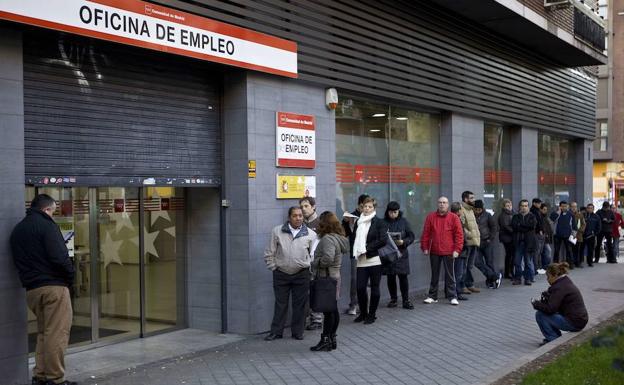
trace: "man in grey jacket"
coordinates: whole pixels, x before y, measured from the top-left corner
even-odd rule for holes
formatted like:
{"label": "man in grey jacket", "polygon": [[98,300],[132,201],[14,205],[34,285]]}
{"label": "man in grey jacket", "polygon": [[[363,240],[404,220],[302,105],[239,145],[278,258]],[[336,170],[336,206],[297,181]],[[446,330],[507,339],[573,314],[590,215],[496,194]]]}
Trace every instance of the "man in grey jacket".
{"label": "man in grey jacket", "polygon": [[282,338],[287,314],[289,297],[292,293],[292,312],[291,329],[292,337],[298,340],[302,340],[303,336],[305,317],[305,307],[309,296],[311,253],[312,249],[317,239],[317,234],[303,223],[303,214],[301,208],[294,206],[289,209],[288,214],[289,219],[285,224],[274,227],[271,234],[271,239],[265,251],[265,261],[268,267],[273,273],[273,284],[275,299],[274,314],[270,332],[265,340],[270,341]]}

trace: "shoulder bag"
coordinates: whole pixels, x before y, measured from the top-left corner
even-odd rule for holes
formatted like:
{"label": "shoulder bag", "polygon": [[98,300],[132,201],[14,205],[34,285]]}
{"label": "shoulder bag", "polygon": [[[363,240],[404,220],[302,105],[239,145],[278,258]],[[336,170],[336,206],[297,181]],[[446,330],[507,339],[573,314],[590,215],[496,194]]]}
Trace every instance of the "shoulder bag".
{"label": "shoulder bag", "polygon": [[310,308],[315,312],[333,312],[337,311],[337,281],[329,276],[329,270],[327,267],[327,277],[320,277],[318,270],[314,278],[310,284]]}

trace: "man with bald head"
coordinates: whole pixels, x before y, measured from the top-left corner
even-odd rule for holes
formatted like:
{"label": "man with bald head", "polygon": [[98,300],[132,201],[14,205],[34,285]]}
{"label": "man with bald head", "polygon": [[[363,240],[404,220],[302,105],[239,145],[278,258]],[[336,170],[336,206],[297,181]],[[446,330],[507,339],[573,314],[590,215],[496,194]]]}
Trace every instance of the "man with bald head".
{"label": "man with bald head", "polygon": [[443,264],[445,271],[445,294],[451,305],[458,305],[454,268],[454,259],[458,257],[462,250],[464,241],[462,225],[458,216],[449,211],[449,200],[445,197],[439,197],[437,203],[438,209],[434,212],[430,213],[426,218],[421,239],[421,248],[424,254],[429,256],[431,265],[431,283],[428,297],[423,301],[427,304],[437,303],[438,289],[440,271],[440,265]]}

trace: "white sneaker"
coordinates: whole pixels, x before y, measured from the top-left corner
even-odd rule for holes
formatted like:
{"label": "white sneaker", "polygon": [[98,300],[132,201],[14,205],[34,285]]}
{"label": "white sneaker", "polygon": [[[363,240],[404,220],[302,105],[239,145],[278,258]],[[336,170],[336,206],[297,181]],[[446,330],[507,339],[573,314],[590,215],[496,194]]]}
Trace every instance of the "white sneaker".
{"label": "white sneaker", "polygon": [[436,300],[430,297],[427,297],[423,302],[426,304],[431,304],[436,303],[439,301],[437,300]]}
{"label": "white sneaker", "polygon": [[459,303],[457,299],[455,298],[454,298],[450,300],[450,304],[453,305],[459,305]]}
{"label": "white sneaker", "polygon": [[350,315],[357,315],[357,308],[356,306],[352,306],[354,307],[350,307],[347,311],[347,314]]}
{"label": "white sneaker", "polygon": [[502,282],[502,273],[499,272],[497,280],[495,282],[495,287],[497,290],[500,286]]}
{"label": "white sneaker", "polygon": [[538,274],[542,274],[542,275],[546,273],[547,272],[543,269],[538,269],[537,272]]}

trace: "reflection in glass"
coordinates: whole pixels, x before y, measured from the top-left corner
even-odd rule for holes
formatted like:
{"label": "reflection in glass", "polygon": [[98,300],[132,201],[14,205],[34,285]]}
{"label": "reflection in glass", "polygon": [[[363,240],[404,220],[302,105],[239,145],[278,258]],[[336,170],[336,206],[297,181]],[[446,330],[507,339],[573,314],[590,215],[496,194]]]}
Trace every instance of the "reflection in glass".
{"label": "reflection in glass", "polygon": [[184,257],[184,190],[180,188],[166,187],[147,187],[145,191],[144,237],[145,241],[145,289],[146,332],[150,332],[175,327],[178,321],[178,289],[184,285],[177,285],[178,278],[183,270],[177,268]]}
{"label": "reflection in glass", "polygon": [[382,217],[387,203],[391,200],[398,201],[417,234],[426,213],[435,209],[435,204],[439,191],[439,141],[440,119],[439,115],[400,108],[348,98],[341,98],[336,111],[336,140],[337,196],[336,209],[338,213],[354,210],[359,195],[365,193],[374,197],[378,203],[377,214]]}
{"label": "reflection in glass", "polygon": [[575,199],[574,192],[576,181],[576,171],[573,144],[570,140],[545,134],[538,134],[538,192],[541,199],[552,207],[554,205],[558,205],[561,200],[569,201]]}
{"label": "reflection in glass", "polygon": [[511,142],[509,133],[501,125],[490,123],[486,123],[484,129],[484,201],[486,208],[496,212],[500,211],[501,207],[501,200],[505,198],[511,199],[512,184],[511,161]]}
{"label": "reflection in glass", "polygon": [[100,339],[125,333],[139,334],[140,330],[140,289],[139,256],[139,205],[138,188],[109,187],[97,188],[97,209],[98,215],[97,222],[99,246],[99,303],[100,307],[99,328],[99,335]]}

